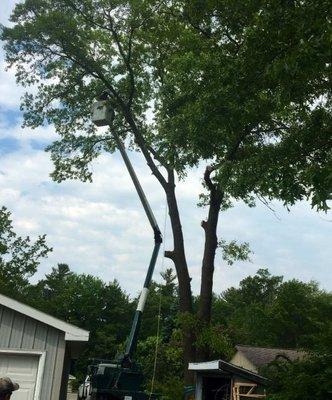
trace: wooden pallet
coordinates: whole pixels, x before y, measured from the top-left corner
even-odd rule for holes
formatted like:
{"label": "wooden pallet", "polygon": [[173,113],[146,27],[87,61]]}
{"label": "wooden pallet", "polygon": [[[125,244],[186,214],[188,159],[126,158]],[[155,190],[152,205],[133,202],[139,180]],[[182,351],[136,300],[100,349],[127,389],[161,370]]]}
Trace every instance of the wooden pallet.
{"label": "wooden pallet", "polygon": [[233,400],[240,400],[244,398],[258,399],[262,399],[266,398],[266,394],[260,394],[254,393],[257,387],[257,384],[246,383],[242,382],[238,382],[233,385],[232,393],[233,391]]}

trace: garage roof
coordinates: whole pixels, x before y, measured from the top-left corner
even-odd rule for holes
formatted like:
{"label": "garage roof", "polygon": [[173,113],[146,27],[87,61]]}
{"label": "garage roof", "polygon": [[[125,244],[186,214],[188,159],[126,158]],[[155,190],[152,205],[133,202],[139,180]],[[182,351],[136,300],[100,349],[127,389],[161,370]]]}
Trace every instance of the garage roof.
{"label": "garage roof", "polygon": [[84,330],[74,325],[70,324],[25,304],[1,294],[0,295],[0,304],[4,306],[27,316],[41,322],[53,327],[65,333],[65,341],[78,341],[85,342],[89,340],[89,331]]}

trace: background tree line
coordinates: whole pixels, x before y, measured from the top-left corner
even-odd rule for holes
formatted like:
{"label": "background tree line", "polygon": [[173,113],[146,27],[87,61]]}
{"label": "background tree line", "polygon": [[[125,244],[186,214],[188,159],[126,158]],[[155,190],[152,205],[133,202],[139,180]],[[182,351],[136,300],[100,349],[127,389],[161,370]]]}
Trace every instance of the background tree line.
{"label": "background tree line", "polygon": [[[271,378],[271,399],[325,399],[331,389],[332,294],[320,289],[316,282],[305,283],[295,279],[284,281],[283,276],[272,276],[267,269],[261,269],[253,276],[249,276],[241,281],[238,288],[232,287],[219,294],[213,294],[211,324],[201,326],[198,319],[190,318],[184,321],[195,333],[197,347],[204,349],[208,359],[222,358],[228,361],[234,353],[234,345],[239,344],[307,350],[311,357],[301,362],[276,364],[262,372]],[[93,275],[74,273],[67,264],[59,264],[35,284],[28,279],[36,273],[40,259],[50,251],[43,235],[33,242],[28,238],[21,238],[13,230],[9,211],[2,207],[0,214],[0,292],[90,331],[91,335],[87,348],[76,363],[73,371],[79,380],[83,379],[88,360],[94,357],[113,358],[122,350],[130,329],[132,317],[136,306],[137,298],[131,298],[116,281],[106,283]],[[144,314],[136,358],[142,365],[146,376],[148,389],[153,375],[157,340],[158,346],[155,376],[155,390],[164,394],[165,399],[180,399],[183,391],[183,363],[182,332],[183,316],[179,311],[178,285],[173,271],[169,268],[162,273],[162,283],[153,283]],[[194,307],[198,308],[199,296],[195,296],[193,301]],[[158,317],[160,330],[157,337]]]}

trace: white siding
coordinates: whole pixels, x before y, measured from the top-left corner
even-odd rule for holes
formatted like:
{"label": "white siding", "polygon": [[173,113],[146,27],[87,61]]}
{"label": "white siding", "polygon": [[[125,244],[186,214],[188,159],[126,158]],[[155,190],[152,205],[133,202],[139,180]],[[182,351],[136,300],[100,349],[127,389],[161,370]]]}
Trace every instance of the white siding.
{"label": "white siding", "polygon": [[256,367],[249,361],[241,351],[237,351],[237,352],[229,362],[237,366],[244,368],[253,372],[258,373],[258,371]]}

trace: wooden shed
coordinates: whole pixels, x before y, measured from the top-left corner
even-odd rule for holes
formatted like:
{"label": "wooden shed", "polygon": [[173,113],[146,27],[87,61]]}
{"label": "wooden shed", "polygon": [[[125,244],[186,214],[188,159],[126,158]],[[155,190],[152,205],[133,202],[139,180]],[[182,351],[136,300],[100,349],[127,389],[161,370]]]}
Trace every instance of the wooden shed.
{"label": "wooden shed", "polygon": [[65,400],[71,360],[77,358],[84,345],[89,340],[89,332],[51,316],[27,305],[0,294],[0,376],[7,376],[20,384],[20,389],[12,395],[12,400]]}
{"label": "wooden shed", "polygon": [[195,372],[196,377],[195,400],[236,400],[263,399],[266,397],[265,392],[265,387],[268,379],[258,374],[222,360],[214,360],[216,361],[193,363],[189,363],[189,369]]}

